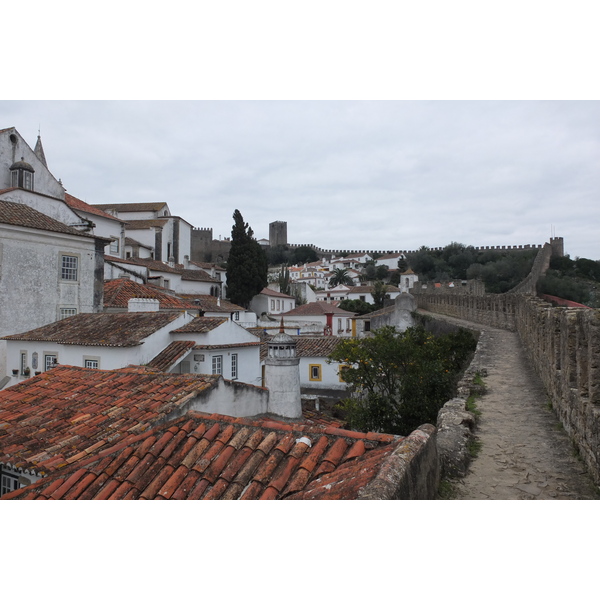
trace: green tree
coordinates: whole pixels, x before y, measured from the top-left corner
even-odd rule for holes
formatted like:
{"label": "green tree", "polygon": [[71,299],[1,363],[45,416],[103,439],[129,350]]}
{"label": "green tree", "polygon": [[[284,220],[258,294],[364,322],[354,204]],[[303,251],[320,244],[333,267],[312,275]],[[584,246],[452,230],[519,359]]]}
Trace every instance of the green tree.
{"label": "green tree", "polygon": [[293,264],[306,264],[304,263],[314,262],[318,260],[318,256],[315,250],[309,246],[304,245],[293,249],[290,262]]}
{"label": "green tree", "polygon": [[289,268],[282,266],[278,278],[279,287],[279,291],[287,295],[290,295],[290,277]]}
{"label": "green tree", "polygon": [[425,422],[436,423],[438,412],[444,403],[453,396],[460,370],[477,344],[471,333],[465,330],[436,337],[419,325],[399,334],[393,327],[384,327],[375,331],[373,337],[343,340],[330,356],[328,360],[339,362],[343,366],[342,377],[352,395],[341,403],[351,428],[362,431],[375,431],[406,435]]}
{"label": "green tree", "polygon": [[341,309],[361,315],[369,313],[374,311],[375,309],[374,305],[362,300],[358,299],[350,300],[347,299],[340,302],[339,307]]}
{"label": "green tree", "polygon": [[252,298],[267,286],[267,260],[265,252],[254,238],[253,230],[244,221],[240,212],[236,209],[233,214],[234,223],[232,230],[231,247],[227,264],[227,282],[229,299],[234,303],[247,308]]}
{"label": "green tree", "polygon": [[374,283],[373,288],[371,293],[373,298],[373,303],[376,311],[383,308],[384,304],[387,294],[387,286],[383,281],[379,280]]}
{"label": "green tree", "polygon": [[349,285],[351,286],[355,284],[352,279],[348,273],[348,269],[344,268],[335,268],[329,282],[329,286],[330,288],[334,287],[338,285]]}

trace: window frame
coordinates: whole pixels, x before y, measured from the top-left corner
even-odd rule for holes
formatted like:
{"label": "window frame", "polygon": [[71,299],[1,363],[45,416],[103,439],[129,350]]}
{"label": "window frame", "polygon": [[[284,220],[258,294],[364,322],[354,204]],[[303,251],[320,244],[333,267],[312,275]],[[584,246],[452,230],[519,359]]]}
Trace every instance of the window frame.
{"label": "window frame", "polygon": [[[322,365],[320,364],[309,364],[309,381],[313,382],[314,381],[322,381]],[[316,371],[316,375],[314,374],[313,369],[317,370]]]}
{"label": "window frame", "polygon": [[212,358],[212,374],[215,375],[223,375],[223,355],[213,355]]}
{"label": "window frame", "polygon": [[[85,356],[84,354],[83,359],[83,364],[84,368],[95,369],[97,370],[100,369],[100,357],[94,356]],[[97,365],[95,366],[91,366],[87,364],[89,363],[94,363]]]}
{"label": "window frame", "polygon": [[239,365],[238,358],[238,354],[236,353],[232,353],[231,356],[231,378],[232,380],[237,379],[239,374],[238,371],[239,371],[238,366]]}
{"label": "window frame", "polygon": [[[49,352],[44,352],[43,356],[44,358],[44,372],[47,372],[57,364],[58,364],[58,355],[57,353]],[[49,357],[54,359],[52,364],[50,365],[49,366],[48,361]]]}
{"label": "window frame", "polygon": [[[60,252],[60,267],[59,278],[62,283],[79,283],[80,255],[71,253],[66,253]],[[64,264],[69,261],[74,261],[75,266]]]}
{"label": "window frame", "polygon": [[114,254],[117,255],[119,254],[120,246],[120,242],[119,238],[112,236],[111,235],[111,240],[109,246],[109,250],[110,254]]}
{"label": "window frame", "polygon": [[59,307],[59,316],[58,320],[62,320],[78,314],[77,309],[76,307]]}

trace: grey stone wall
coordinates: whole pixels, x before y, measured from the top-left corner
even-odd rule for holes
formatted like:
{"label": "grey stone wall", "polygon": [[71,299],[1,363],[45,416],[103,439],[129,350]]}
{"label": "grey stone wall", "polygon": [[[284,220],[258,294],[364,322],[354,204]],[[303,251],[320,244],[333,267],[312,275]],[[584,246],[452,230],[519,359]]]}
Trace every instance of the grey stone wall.
{"label": "grey stone wall", "polygon": [[596,483],[600,483],[600,309],[554,307],[536,297],[510,293],[478,297],[447,294],[420,294],[415,296],[418,307],[426,310],[517,332],[521,339],[528,356],[543,382],[554,409],[578,450]]}

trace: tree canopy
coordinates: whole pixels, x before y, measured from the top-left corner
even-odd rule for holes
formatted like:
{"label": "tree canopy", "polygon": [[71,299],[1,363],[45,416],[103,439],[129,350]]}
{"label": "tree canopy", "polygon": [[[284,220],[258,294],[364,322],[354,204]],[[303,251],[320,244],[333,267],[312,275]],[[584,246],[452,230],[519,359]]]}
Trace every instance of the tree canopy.
{"label": "tree canopy", "polygon": [[376,330],[372,337],[342,340],[328,359],[342,363],[341,377],[347,383],[352,396],[343,401],[341,405],[352,428],[361,431],[375,431],[406,435],[424,423],[436,423],[438,412],[444,403],[453,396],[459,373],[465,362],[476,347],[476,340],[470,332],[461,329],[457,332],[436,337],[420,326],[410,328],[401,333],[388,326]]}
{"label": "tree canopy", "polygon": [[335,268],[331,277],[329,281],[329,287],[332,288],[338,285],[349,285],[351,286],[355,284],[352,279],[348,273],[348,269],[342,268]]}
{"label": "tree canopy", "polygon": [[227,263],[227,279],[228,297],[234,303],[247,308],[252,298],[267,286],[267,259],[265,253],[259,244],[254,238],[253,230],[244,221],[240,211],[236,209],[233,214],[234,223],[232,230],[231,247]]}

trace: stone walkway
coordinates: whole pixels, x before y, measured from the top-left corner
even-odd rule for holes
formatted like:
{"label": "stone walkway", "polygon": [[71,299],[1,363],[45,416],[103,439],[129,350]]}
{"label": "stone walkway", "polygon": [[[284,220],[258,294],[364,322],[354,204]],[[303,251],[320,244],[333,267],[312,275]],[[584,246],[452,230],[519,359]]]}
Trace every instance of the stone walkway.
{"label": "stone walkway", "polygon": [[599,499],[600,495],[587,473],[584,463],[578,458],[568,437],[550,406],[543,384],[529,363],[516,333],[444,317],[448,321],[471,328],[475,327],[481,331],[480,353],[474,366],[488,370],[484,380],[487,392],[477,400],[477,407],[481,412],[475,438],[482,444],[478,456],[472,461],[467,475],[455,485],[457,499]]}

